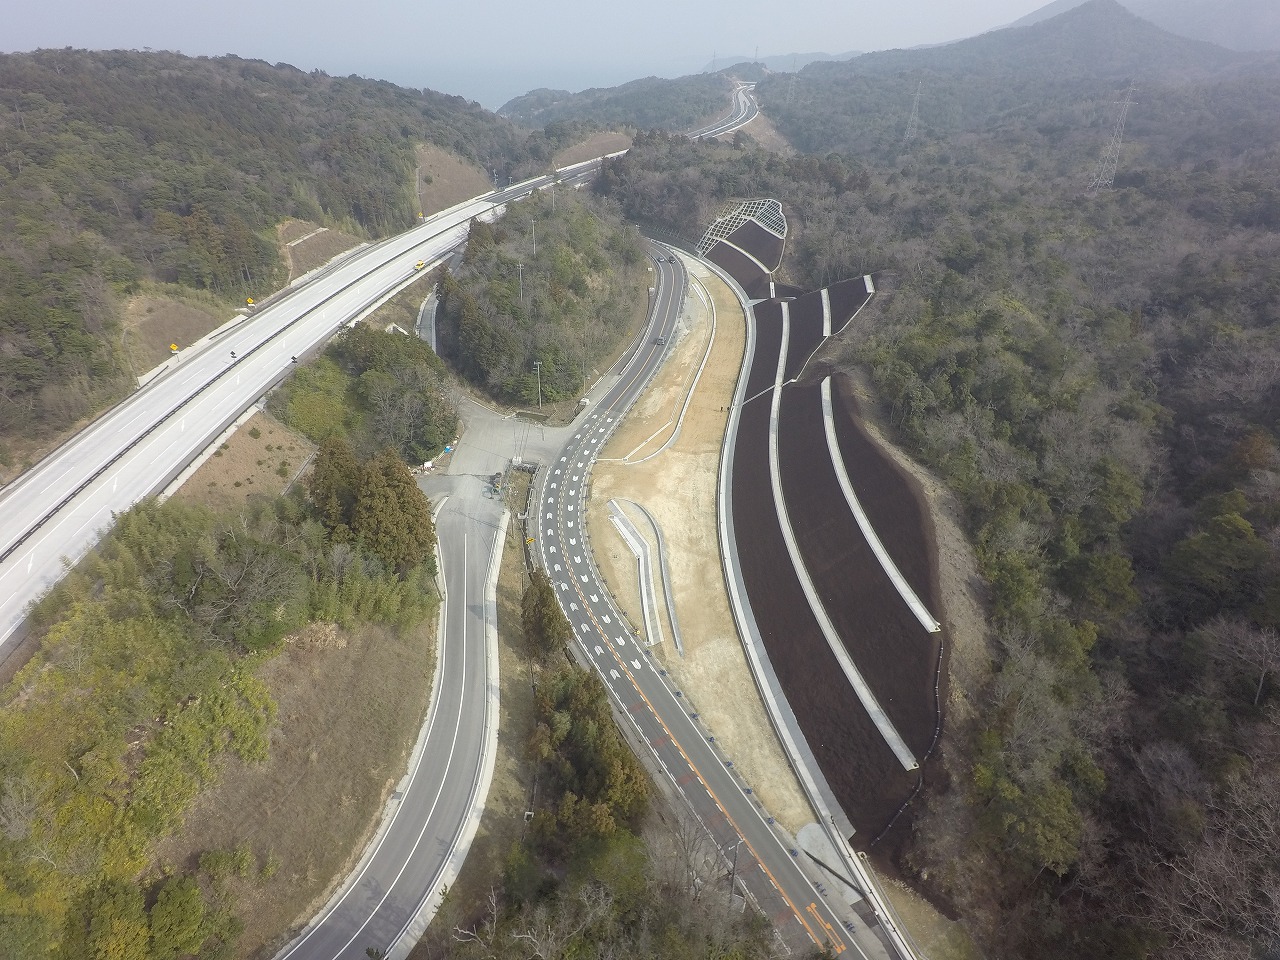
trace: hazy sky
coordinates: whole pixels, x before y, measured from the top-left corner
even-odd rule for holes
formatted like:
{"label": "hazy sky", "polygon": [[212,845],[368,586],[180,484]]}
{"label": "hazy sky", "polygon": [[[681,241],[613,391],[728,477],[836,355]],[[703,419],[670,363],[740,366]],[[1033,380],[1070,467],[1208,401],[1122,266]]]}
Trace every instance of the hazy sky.
{"label": "hazy sky", "polygon": [[10,4],[0,32],[0,48],[9,53],[47,47],[166,49],[193,55],[233,54],[341,75],[356,74],[460,94],[494,109],[513,96],[541,86],[573,89],[611,85],[646,75],[675,76],[698,71],[716,54],[775,54],[882,49],[954,40],[1005,24],[1046,4],[1049,0],[892,0],[834,0],[659,2],[613,6],[606,0],[567,0],[556,4],[509,0],[439,0],[415,5],[394,0],[207,0],[200,2],[165,0],[48,0]]}

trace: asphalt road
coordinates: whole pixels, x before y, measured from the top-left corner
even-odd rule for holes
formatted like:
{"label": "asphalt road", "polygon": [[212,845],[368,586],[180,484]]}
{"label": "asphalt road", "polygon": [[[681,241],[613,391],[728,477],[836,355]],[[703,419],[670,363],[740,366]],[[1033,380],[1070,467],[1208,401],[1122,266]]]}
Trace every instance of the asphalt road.
{"label": "asphalt road", "polygon": [[392,801],[394,810],[347,884],[305,931],[277,956],[282,960],[325,958],[336,960],[365,960],[368,948],[388,950],[390,956],[405,956],[420,935],[434,910],[423,913],[424,899],[437,901],[464,858],[492,776],[492,737],[496,735],[497,666],[488,659],[497,654],[488,632],[497,628],[492,590],[506,519],[501,501],[488,499],[478,478],[463,475],[435,485],[438,511],[437,523],[444,594],[443,627],[429,717],[417,742],[409,774],[402,780]]}
{"label": "asphalt road", "polygon": [[733,771],[732,759],[721,755],[657,663],[632,635],[594,567],[582,528],[590,467],[599,450],[657,368],[667,347],[656,344],[657,337],[671,338],[687,281],[683,264],[659,263],[654,325],[638,351],[639,365],[622,377],[576,424],[574,433],[543,475],[538,494],[535,537],[543,562],[574,631],[582,656],[600,672],[621,714],[629,717],[661,768],[681,793],[723,854],[727,870],[732,859],[738,885],[772,924],[789,950],[802,952],[827,944],[835,954],[862,952],[798,864],[799,852],[787,846]]}
{"label": "asphalt road", "polygon": [[749,123],[755,118],[759,111],[754,95],[755,82],[739,82],[734,92],[734,108],[729,117],[688,134],[691,139],[714,138],[732,132]]}

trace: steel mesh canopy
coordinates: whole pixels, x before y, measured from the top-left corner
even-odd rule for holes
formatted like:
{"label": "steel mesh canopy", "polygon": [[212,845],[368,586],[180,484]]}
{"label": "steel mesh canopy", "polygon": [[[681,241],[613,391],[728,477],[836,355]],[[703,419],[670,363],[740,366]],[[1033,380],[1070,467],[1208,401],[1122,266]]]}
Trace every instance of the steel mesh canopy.
{"label": "steel mesh canopy", "polygon": [[720,214],[710,225],[697,245],[698,253],[705,255],[717,241],[724,240],[744,223],[750,220],[781,239],[786,239],[787,226],[780,202],[774,199],[755,199],[742,201],[729,201]]}

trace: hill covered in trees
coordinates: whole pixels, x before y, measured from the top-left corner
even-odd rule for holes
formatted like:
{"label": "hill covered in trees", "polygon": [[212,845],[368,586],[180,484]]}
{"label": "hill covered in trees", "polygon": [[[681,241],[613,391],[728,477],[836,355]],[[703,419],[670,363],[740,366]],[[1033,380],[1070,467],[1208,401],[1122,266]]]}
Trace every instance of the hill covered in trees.
{"label": "hill covered in trees", "polygon": [[[1043,77],[1024,50],[1020,84],[966,82],[969,61],[975,78],[1014,69],[943,49],[912,54],[957,109],[933,117],[922,100],[920,133],[907,147],[888,122],[875,126],[876,91],[899,88],[906,117],[917,76],[858,72],[857,64],[813,66],[823,93],[777,119],[780,129],[804,120],[819,154],[788,157],[649,134],[603,172],[597,185],[631,216],[693,238],[728,197],[774,196],[784,203],[790,227],[784,272],[807,287],[871,271],[881,294],[831,357],[870,384],[887,430],[956,492],[987,590],[990,667],[960,663],[952,681],[971,712],[948,721],[942,746],[949,782],[928,783],[898,862],[958,912],[992,957],[1255,957],[1280,944],[1280,803],[1280,601],[1280,437],[1275,433],[1280,401],[1280,130],[1280,72],[1273,63],[1213,53],[1183,76],[1147,80],[1135,98],[1113,189],[1089,189],[1130,64],[1117,63],[1105,109],[1079,99],[1095,82],[1049,58],[1054,29],[1069,50],[1082,23],[1069,15],[1014,34],[1042,30]],[[1102,18],[1096,55],[1077,47],[1082,62],[1102,62],[1129,15],[1101,2],[1073,12],[1076,18]]]}
{"label": "hill covered in trees", "polygon": [[35,610],[31,628],[41,647],[0,694],[0,954],[7,958],[115,957],[133,960],[233,956],[240,925],[224,882],[233,874],[269,877],[281,864],[261,864],[250,848],[202,851],[196,863],[155,863],[157,844],[180,827],[196,797],[219,778],[227,757],[263,761],[273,744],[275,704],[260,673],[289,635],[315,620],[348,628],[374,623],[389,631],[410,631],[436,612],[434,534],[429,505],[404,463],[390,449],[361,463],[339,439],[321,448],[307,498],[299,489],[274,501],[257,500],[241,511],[222,515],[178,499],[144,502],[122,516],[102,544],[71,572]]}
{"label": "hill covered in trees", "polygon": [[498,114],[526,126],[541,126],[558,121],[586,121],[605,127],[629,126],[644,129],[660,129],[675,132],[691,129],[728,111],[731,102],[732,84],[725,72],[699,74],[673,79],[650,77],[609,88],[593,88],[576,93],[562,90],[539,89],[513,99],[499,108]]}
{"label": "hill covered in trees", "polygon": [[544,191],[508,207],[504,216],[493,225],[474,220],[462,266],[442,282],[437,324],[440,353],[467,379],[495,398],[508,402],[536,405],[539,395],[548,402],[581,395],[591,373],[620,345],[645,308],[649,263],[639,231],[623,222],[616,205],[585,193],[560,190],[554,199]]}
{"label": "hill covered in trees", "polygon": [[273,291],[285,280],[272,229],[287,216],[315,221],[370,239],[403,229],[416,220],[414,146],[430,142],[507,177],[541,171],[577,131],[570,125],[531,135],[464,99],[355,77],[341,78],[233,57],[191,58],[172,53],[91,52],[66,49],[0,56],[0,93],[7,107],[0,117],[0,458],[6,457],[4,439],[61,430],[128,388],[119,355],[119,303],[144,281],[175,283],[212,292],[229,305]]}
{"label": "hill covered in trees", "polygon": [[[1280,9],[1268,0],[1122,0],[1126,9],[1172,33],[1207,41],[1235,50],[1280,50]],[[1011,26],[1027,26],[1062,13],[1087,0],[1055,0],[1042,8],[1014,22]]]}
{"label": "hill covered in trees", "polygon": [[[1008,28],[937,48],[875,52],[845,63],[815,63],[792,77],[766,77],[755,89],[763,111],[796,148],[817,155],[833,150],[888,162],[906,150],[905,133],[915,94],[920,91],[918,137],[951,138],[952,150],[964,144],[961,134],[977,131],[1060,140],[1086,128],[1092,137],[1107,137],[1114,115],[1113,106],[1132,82],[1144,107],[1132,113],[1134,123],[1148,123],[1157,136],[1177,137],[1198,125],[1187,121],[1211,109],[1251,124],[1266,123],[1265,107],[1252,87],[1274,74],[1278,55],[1240,53],[1170,34],[1135,16],[1112,0],[1091,0],[1052,19],[1022,28]],[[1242,143],[1264,142],[1253,130],[1243,130]]]}

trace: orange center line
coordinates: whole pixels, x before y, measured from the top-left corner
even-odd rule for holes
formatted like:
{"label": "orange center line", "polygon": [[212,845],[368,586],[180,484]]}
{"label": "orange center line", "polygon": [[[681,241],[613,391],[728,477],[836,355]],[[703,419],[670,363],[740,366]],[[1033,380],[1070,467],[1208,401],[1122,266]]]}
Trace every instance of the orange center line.
{"label": "orange center line", "polygon": [[[631,669],[623,659],[597,619],[575,574],[570,567],[565,572],[582,604],[583,611],[595,627],[599,636],[631,683],[633,687],[680,755],[752,855],[774,888],[815,945],[821,946],[822,942],[805,918],[804,913],[792,901],[719,798],[639,685]],[[568,495],[566,491],[561,491],[557,508],[559,526],[563,531],[565,501]],[[586,534],[585,509],[578,515],[583,524],[580,534],[583,539],[584,553],[590,553]],[[599,408],[601,414],[616,412],[617,405],[624,394],[623,390],[608,407]],[[583,485],[589,485],[589,473],[595,459],[593,454],[587,461],[584,468]],[[628,388],[638,379],[643,371],[643,364],[629,380]],[[815,919],[830,931],[831,927],[817,916],[816,908],[811,904]],[[584,637],[580,642],[589,659],[590,654]],[[572,457],[566,458],[566,463],[582,452],[581,445]],[[587,499],[585,491],[582,499],[585,508]],[[650,747],[656,752],[656,748],[651,742]],[[837,952],[844,950],[842,943]],[[601,584],[602,595],[606,592]]]}
{"label": "orange center line", "polygon": [[773,886],[816,945],[821,945],[822,941],[816,935],[802,913],[791,900],[724,805],[698,769],[639,685],[631,669],[617,651],[614,644],[603,629],[587,601],[579,582],[573,576],[574,588],[583,604],[584,611],[591,620],[608,649],[654,717],[670,739],[672,744],[707,791],[710,797],[745,844]]}

